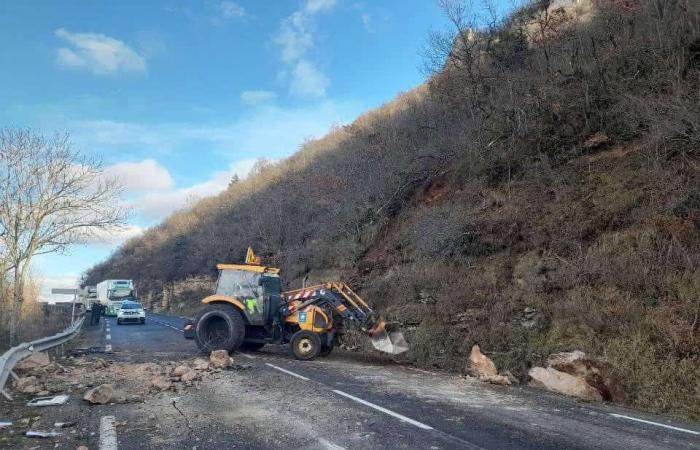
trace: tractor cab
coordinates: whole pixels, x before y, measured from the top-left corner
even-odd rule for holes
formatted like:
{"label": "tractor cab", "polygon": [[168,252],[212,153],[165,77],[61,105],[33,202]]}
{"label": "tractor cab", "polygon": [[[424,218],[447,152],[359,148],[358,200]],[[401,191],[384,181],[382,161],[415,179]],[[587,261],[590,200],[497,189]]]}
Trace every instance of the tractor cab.
{"label": "tractor cab", "polygon": [[281,282],[277,269],[258,266],[218,264],[219,274],[216,286],[215,296],[219,298],[224,297],[237,300],[241,304],[245,317],[250,325],[263,325],[267,323],[272,313],[279,309],[281,296]]}

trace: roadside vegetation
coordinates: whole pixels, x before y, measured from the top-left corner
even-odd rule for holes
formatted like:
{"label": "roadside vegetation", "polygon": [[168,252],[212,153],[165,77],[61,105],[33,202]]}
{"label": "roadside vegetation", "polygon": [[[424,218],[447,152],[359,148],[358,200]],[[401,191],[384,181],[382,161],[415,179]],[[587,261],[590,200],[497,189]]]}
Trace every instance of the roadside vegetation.
{"label": "roadside vegetation", "polygon": [[31,263],[37,255],[60,252],[72,244],[79,243],[91,237],[98,231],[112,229],[123,222],[126,214],[117,201],[121,189],[118,181],[104,177],[99,161],[82,155],[72,148],[68,135],[43,136],[29,129],[0,129],[0,335],[4,338],[1,346],[19,344],[24,336],[39,337],[32,331],[41,326],[33,321],[36,317],[38,293],[36,289],[29,295]]}
{"label": "roadside vegetation", "polygon": [[579,349],[605,361],[623,388],[626,404],[659,412],[700,419],[700,155],[700,7],[692,0],[583,0],[576,2],[539,2],[524,6],[505,19],[450,1],[441,2],[451,30],[431,35],[424,53],[430,79],[423,85],[315,141],[309,142],[290,158],[275,165],[262,165],[247,179],[232,182],[225,192],[172,215],[166,221],[126,244],[87,274],[90,284],[108,278],[134,278],[146,303],[156,309],[189,312],[211,288],[216,262],[240,262],[251,244],[269,265],[280,265],[291,287],[298,287],[305,276],[312,282],[342,278],[406,330],[411,349],[406,358],[419,365],[463,372],[470,348],[475,342],[501,366],[525,381],[528,368],[540,364],[551,352]]}

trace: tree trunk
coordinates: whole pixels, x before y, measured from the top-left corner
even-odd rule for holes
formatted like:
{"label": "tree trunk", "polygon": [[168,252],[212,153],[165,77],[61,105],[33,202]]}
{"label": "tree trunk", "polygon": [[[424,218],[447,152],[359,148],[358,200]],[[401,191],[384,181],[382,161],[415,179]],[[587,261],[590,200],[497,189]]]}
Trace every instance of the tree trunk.
{"label": "tree trunk", "polygon": [[19,268],[19,264],[15,267],[14,274],[13,299],[12,310],[10,320],[10,325],[9,329],[10,333],[10,344],[13,346],[20,342],[18,340],[19,336],[19,324],[21,317],[22,304],[23,300],[24,274],[24,270]]}

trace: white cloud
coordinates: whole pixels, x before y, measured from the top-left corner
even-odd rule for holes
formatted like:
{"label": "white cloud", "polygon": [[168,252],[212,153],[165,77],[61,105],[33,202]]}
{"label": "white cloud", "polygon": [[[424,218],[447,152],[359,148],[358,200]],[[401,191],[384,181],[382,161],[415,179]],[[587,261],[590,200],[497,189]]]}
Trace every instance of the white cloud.
{"label": "white cloud", "polygon": [[86,245],[100,245],[104,246],[115,247],[134,237],[141,235],[144,231],[144,228],[132,224],[123,226],[107,229],[93,231],[91,237],[84,242]]}
{"label": "white cloud", "polygon": [[69,47],[62,47],[57,50],[57,62],[62,66],[89,70],[96,74],[112,74],[120,72],[145,72],[147,67],[145,59],[122,41],[102,34],[94,33],[72,33],[62,28],[55,30],[55,35],[70,45]]}
{"label": "white cloud", "polygon": [[326,95],[326,90],[330,84],[330,79],[310,62],[306,60],[299,60],[292,71],[291,92],[299,96],[309,96],[322,97]]}
{"label": "white cloud", "polygon": [[315,28],[314,16],[322,12],[329,12],[335,5],[337,0],[307,0],[303,7],[281,21],[279,30],[273,41],[279,46],[281,59],[288,67],[280,73],[289,73],[290,83],[290,91],[294,94],[300,96],[321,97],[325,96],[327,87],[331,84],[329,78],[309,59],[308,54],[315,46],[314,38]]}
{"label": "white cloud", "polygon": [[243,17],[247,15],[246,10],[241,6],[234,2],[230,1],[222,1],[219,6],[220,11],[223,18],[228,19]]}
{"label": "white cloud", "polygon": [[118,180],[128,193],[168,190],[174,188],[174,182],[168,170],[153,159],[145,159],[139,162],[122,162],[109,166],[105,168],[105,173],[110,176],[114,177]]}
{"label": "white cloud", "polygon": [[241,100],[245,103],[249,105],[255,106],[261,104],[272,101],[276,98],[276,94],[272,91],[260,90],[250,90],[248,91],[243,91],[240,96]]}
{"label": "white cloud", "polygon": [[328,11],[334,7],[336,3],[336,0],[308,0],[304,8],[304,10],[310,14],[315,14],[322,11]]}
{"label": "white cloud", "polygon": [[190,205],[203,198],[215,195],[225,190],[228,186],[234,175],[242,179],[248,176],[256,160],[252,159],[244,159],[231,164],[227,170],[215,172],[209,179],[188,187],[175,189],[167,192],[153,192],[145,195],[135,204],[144,216],[150,219],[161,220],[173,212]]}

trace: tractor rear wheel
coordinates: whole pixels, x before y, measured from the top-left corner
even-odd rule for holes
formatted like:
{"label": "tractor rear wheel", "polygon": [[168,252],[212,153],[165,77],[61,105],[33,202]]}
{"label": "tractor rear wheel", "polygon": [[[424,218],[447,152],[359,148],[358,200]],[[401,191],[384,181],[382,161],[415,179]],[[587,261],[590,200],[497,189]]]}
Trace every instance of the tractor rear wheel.
{"label": "tractor rear wheel", "polygon": [[195,338],[198,348],[203,352],[207,354],[215,350],[226,350],[230,353],[238,349],[244,339],[245,331],[245,322],[239,310],[232,305],[225,303],[216,303],[208,305],[199,312],[195,319]]}
{"label": "tractor rear wheel", "polygon": [[300,360],[311,360],[318,356],[321,350],[322,345],[318,334],[312,332],[307,330],[299,330],[292,337],[289,344],[289,349],[294,357]]}

